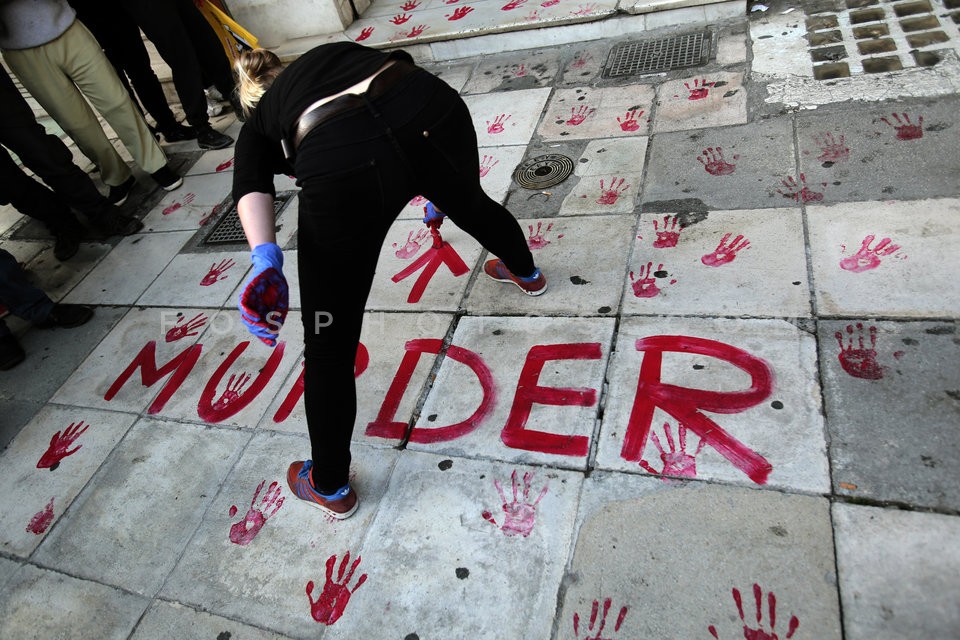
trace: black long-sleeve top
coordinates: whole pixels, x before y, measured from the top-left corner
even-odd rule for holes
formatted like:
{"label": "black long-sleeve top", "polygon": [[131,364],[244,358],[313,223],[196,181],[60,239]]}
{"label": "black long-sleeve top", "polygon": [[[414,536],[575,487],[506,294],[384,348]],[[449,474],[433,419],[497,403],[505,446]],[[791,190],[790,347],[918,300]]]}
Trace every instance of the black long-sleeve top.
{"label": "black long-sleeve top", "polygon": [[294,126],[302,112],[312,103],[324,97],[338,93],[371,75],[392,58],[412,62],[412,58],[404,51],[385,52],[373,49],[351,42],[342,42],[319,46],[302,55],[283,70],[263,95],[258,104],[240,131],[235,148],[235,165],[233,183],[233,198],[235,203],[247,193],[260,192],[275,195],[273,176],[281,173],[292,174],[293,170],[284,158],[281,142],[284,138],[291,140]]}

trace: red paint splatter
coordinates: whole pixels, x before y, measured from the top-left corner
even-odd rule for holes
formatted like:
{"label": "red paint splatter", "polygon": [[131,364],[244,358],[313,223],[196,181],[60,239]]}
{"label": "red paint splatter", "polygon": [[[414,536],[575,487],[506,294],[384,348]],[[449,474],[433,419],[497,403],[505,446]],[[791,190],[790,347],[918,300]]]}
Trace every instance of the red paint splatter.
{"label": "red paint splatter", "polygon": [[48,468],[52,471],[56,469],[62,460],[76,452],[83,446],[78,445],[72,449],[69,448],[74,442],[78,438],[88,429],[89,425],[84,425],[83,421],[76,423],[71,423],[65,430],[56,432],[51,438],[48,448],[37,462],[36,466],[38,469],[43,468]]}
{"label": "red paint splatter", "polygon": [[231,158],[219,164],[218,164],[215,170],[217,172],[221,172],[233,166],[234,162],[234,158]]}
{"label": "red paint splatter", "polygon": [[[790,175],[781,181],[784,189],[777,188],[777,192],[789,199],[799,202],[805,203],[822,201],[824,196],[822,192],[815,191],[807,185],[805,174],[801,173],[798,181]],[[820,186],[827,187],[824,181]]]}
{"label": "red paint splatter", "polygon": [[843,334],[840,330],[834,333],[840,348],[838,356],[842,368],[851,376],[863,379],[873,380],[882,379],[883,375],[883,369],[877,362],[876,342],[877,330],[875,326],[870,326],[867,331],[869,336],[869,348],[864,343],[864,327],[863,323],[856,323],[856,333],[853,325],[847,325],[846,330],[848,337],[847,345],[844,346]]}
{"label": "red paint splatter", "polygon": [[845,137],[841,133],[839,140],[835,139],[832,132],[825,132],[813,136],[815,142],[819,147],[821,152],[817,159],[822,162],[840,162],[845,161],[849,158],[850,150],[845,144]]}
{"label": "red paint splatter", "polygon": [[522,481],[522,493],[518,496],[518,492],[521,488],[517,470],[514,470],[511,475],[512,489],[512,500],[508,500],[499,481],[495,479],[494,484],[501,499],[502,509],[505,516],[503,525],[498,525],[494,517],[490,511],[483,511],[482,517],[496,526],[507,536],[515,536],[528,537],[534,526],[536,518],[536,507],[548,491],[548,485],[544,484],[537,498],[531,502],[530,497],[531,482],[533,477],[533,472],[525,472]]}
{"label": "red paint splatter", "polygon": [[176,202],[162,210],[162,215],[168,215],[178,210],[183,206],[191,203],[195,198],[195,193],[187,193],[181,201]]}
{"label": "red paint splatter", "polygon": [[[603,633],[612,602],[612,598],[606,598],[603,602],[602,614],[600,608],[600,601],[594,600],[592,605],[589,626],[584,631],[584,640],[603,640]],[[614,632],[619,631],[626,617],[628,609],[627,606],[622,606],[614,625]],[[580,615],[576,611],[573,616],[573,625],[575,636],[580,639]],[[592,637],[585,634],[596,633]]]}
{"label": "red paint splatter", "polygon": [[148,414],[157,414],[176,391],[195,366],[202,350],[202,345],[196,344],[190,346],[160,368],[156,365],[156,341],[150,341],[145,345],[128,366],[113,383],[104,395],[104,400],[111,401],[138,368],[141,372],[141,382],[143,386],[149,387],[168,374],[173,373],[148,409]]}
{"label": "red paint splatter", "polygon": [[54,498],[52,497],[43,510],[37,513],[32,517],[25,530],[36,535],[41,535],[46,532],[53,520],[54,516],[53,510]]}
{"label": "red paint splatter", "polygon": [[716,249],[710,253],[702,256],[701,261],[705,266],[718,267],[732,262],[740,251],[750,248],[750,243],[744,236],[739,234],[730,241],[731,233],[726,233],[722,238]]}
{"label": "red paint splatter", "polygon": [[[230,529],[229,538],[232,543],[242,546],[249,544],[256,536],[269,518],[276,514],[284,502],[279,484],[275,481],[270,484],[259,506],[255,504],[267,480],[263,480],[257,487],[251,501],[251,506],[242,520],[233,524]],[[238,508],[234,505],[229,510],[230,517],[235,516]]]}
{"label": "red paint splatter", "polygon": [[306,593],[310,602],[312,616],[316,621],[329,626],[335,623],[342,616],[351,596],[367,580],[367,574],[362,574],[351,591],[348,585],[361,560],[359,555],[350,567],[348,572],[346,568],[350,559],[349,550],[344,556],[339,568],[336,580],[333,579],[333,572],[337,557],[333,555],[329,557],[326,563],[326,580],[322,591],[316,601],[313,600],[314,581],[309,581],[306,587]]}

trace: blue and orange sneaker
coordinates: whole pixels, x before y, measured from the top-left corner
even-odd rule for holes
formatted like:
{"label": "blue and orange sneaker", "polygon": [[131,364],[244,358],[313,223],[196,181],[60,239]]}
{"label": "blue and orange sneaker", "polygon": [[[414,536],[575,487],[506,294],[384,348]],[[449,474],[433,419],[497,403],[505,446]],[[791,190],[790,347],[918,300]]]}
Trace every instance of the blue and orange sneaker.
{"label": "blue and orange sneaker", "polygon": [[484,272],[491,278],[500,282],[512,282],[522,289],[525,294],[533,296],[538,296],[542,294],[546,291],[547,285],[546,279],[538,268],[534,272],[530,277],[518,277],[511,272],[500,259],[493,259],[487,261],[484,265]]}
{"label": "blue and orange sneaker", "polygon": [[358,497],[348,484],[329,495],[320,493],[313,487],[312,470],[313,464],[311,460],[293,462],[288,469],[287,477],[288,485],[292,493],[309,504],[319,509],[331,517],[337,519],[345,519],[351,516],[358,508]]}

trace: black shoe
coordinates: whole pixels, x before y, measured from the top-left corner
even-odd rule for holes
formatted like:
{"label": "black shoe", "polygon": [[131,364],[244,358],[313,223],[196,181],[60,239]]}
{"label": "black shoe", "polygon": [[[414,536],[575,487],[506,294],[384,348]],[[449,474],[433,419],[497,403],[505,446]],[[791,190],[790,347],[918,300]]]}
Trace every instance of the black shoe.
{"label": "black shoe", "polygon": [[25,353],[14,335],[9,335],[0,337],[0,370],[6,371],[14,367],[25,359]]}
{"label": "black shoe", "polygon": [[108,236],[120,235],[125,236],[131,235],[143,229],[143,224],[139,219],[123,213],[115,207],[110,206],[91,219],[92,224],[100,231]]}
{"label": "black shoe", "polygon": [[55,241],[53,252],[56,259],[61,262],[68,260],[76,254],[79,248],[79,239],[77,235],[71,232],[63,230],[54,231]]}
{"label": "black shoe", "polygon": [[172,127],[161,130],[161,133],[167,143],[179,142],[182,141],[196,139],[197,137],[197,132],[194,128],[178,123],[177,123]]}
{"label": "black shoe", "polygon": [[107,199],[111,205],[120,205],[124,203],[136,182],[135,177],[131,176],[120,185],[109,187],[109,192]]}
{"label": "black shoe", "polygon": [[150,175],[165,191],[172,191],[183,185],[183,178],[172,171],[168,164]]}
{"label": "black shoe", "polygon": [[197,139],[198,145],[201,149],[212,150],[223,149],[233,144],[234,140],[230,137],[215,130],[211,127],[197,130]]}
{"label": "black shoe", "polygon": [[66,304],[62,304],[56,303],[46,319],[34,324],[35,327],[44,329],[53,328],[73,328],[84,324],[92,318],[94,312],[92,308],[84,305]]}

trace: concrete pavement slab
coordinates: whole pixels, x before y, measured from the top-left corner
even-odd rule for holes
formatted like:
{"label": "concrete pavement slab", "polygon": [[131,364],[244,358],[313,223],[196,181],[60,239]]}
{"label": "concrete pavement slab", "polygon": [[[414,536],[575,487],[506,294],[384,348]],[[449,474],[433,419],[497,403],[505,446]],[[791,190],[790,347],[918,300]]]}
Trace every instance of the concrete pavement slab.
{"label": "concrete pavement slab", "polygon": [[324,638],[380,637],[388,628],[398,637],[548,638],[556,605],[556,586],[560,581],[569,548],[581,481],[579,474],[405,452],[397,465],[379,511],[363,546],[363,561],[356,570],[369,576],[361,589],[356,589],[342,618],[325,630]]}
{"label": "concrete pavement slab", "polygon": [[44,241],[24,240],[18,240],[4,239],[2,249],[9,253],[21,264],[26,264],[36,257],[42,252],[52,248],[52,243]]}
{"label": "concrete pavement slab", "polygon": [[24,220],[26,216],[24,216],[17,211],[13,206],[8,204],[6,205],[0,206],[0,233],[5,233]]}
{"label": "concrete pavement slab", "polygon": [[33,557],[43,565],[69,574],[117,586],[132,592],[153,597],[158,592],[179,558],[217,492],[251,436],[244,432],[144,418],[134,425],[85,490],[78,496],[58,527],[53,528]]}
{"label": "concrete pavement slab", "polygon": [[[960,110],[960,99],[941,99],[910,102],[889,102],[864,110],[844,110],[831,113],[804,114],[797,118],[797,134],[801,172],[809,184],[827,183],[829,201],[865,201],[891,199],[903,200],[956,196],[960,189],[960,155],[956,150],[958,135],[956,115]],[[918,158],[937,158],[937,162],[918,162]]]}
{"label": "concrete pavement slab", "polygon": [[[537,218],[554,217],[559,215],[563,202],[580,181],[572,175],[558,183],[545,188],[529,184],[526,188],[513,181],[504,204],[509,211],[517,218]],[[524,161],[530,161],[537,159],[538,164],[543,162],[542,155],[567,156],[576,168],[588,144],[587,140],[574,140],[557,142],[535,143],[528,145]],[[551,172],[557,172],[563,160],[555,158],[552,166],[547,164],[541,164],[540,167],[550,167]],[[533,171],[538,169],[534,166]]]}
{"label": "concrete pavement slab", "polygon": [[174,257],[142,295],[138,299],[137,304],[145,306],[174,306],[219,307],[223,305],[232,291],[243,283],[250,268],[249,250],[241,251],[205,253],[182,253]]}
{"label": "concrete pavement slab", "polygon": [[90,409],[46,405],[20,432],[1,457],[5,471],[0,480],[0,495],[5,496],[2,506],[8,525],[0,536],[0,547],[5,553],[27,558],[55,528],[76,497],[133,424],[136,416]]}
{"label": "concrete pavement slab", "polygon": [[[357,414],[353,436],[354,441],[379,446],[394,446],[402,439],[423,394],[424,386],[432,370],[442,340],[448,332],[453,318],[451,314],[412,314],[369,312],[365,315],[356,364]],[[302,358],[300,358],[261,420],[259,428],[305,434],[307,430],[303,402]],[[368,432],[368,425],[379,423]]]}
{"label": "concrete pavement slab", "polygon": [[362,541],[383,500],[399,451],[358,446],[353,447],[352,484],[360,499],[360,508],[349,520],[335,521],[289,492],[286,480],[287,465],[310,456],[309,441],[302,437],[263,432],[255,436],[232,471],[162,591],[160,596],[200,607],[212,613],[296,637],[314,637],[320,626],[311,616],[311,606],[303,590],[309,581],[322,579],[324,564],[330,555],[350,551],[359,556]]}
{"label": "concrete pavement slab", "polygon": [[148,640],[164,637],[206,637],[227,640],[234,637],[252,640],[286,640],[287,636],[245,625],[229,619],[213,615],[176,603],[154,601],[137,625],[129,640]]}
{"label": "concrete pavement slab", "polygon": [[181,232],[138,234],[125,238],[104,258],[86,276],[63,300],[68,303],[93,304],[119,304],[132,305],[143,293],[192,236],[192,232]]}
{"label": "concrete pavement slab", "polygon": [[782,182],[794,180],[795,165],[792,124],[786,119],[771,119],[742,126],[658,135],[653,138],[643,193],[644,211],[675,212],[682,205],[687,210],[737,209],[785,206],[795,201],[788,195],[796,191],[786,187]]}
{"label": "concrete pavement slab", "polygon": [[94,637],[110,640],[122,640],[127,638],[150,603],[149,599],[95,582],[79,579],[26,564],[11,580],[0,596],[0,638],[71,638]]}
{"label": "concrete pavement slab", "polygon": [[574,174],[581,177],[590,176],[607,176],[629,174],[638,174],[643,172],[648,141],[647,136],[627,139],[604,139],[590,140],[575,166]]}
{"label": "concrete pavement slab", "polygon": [[556,90],[545,110],[545,116],[537,132],[546,141],[569,139],[585,139],[615,137],[642,136],[648,133],[655,90],[648,85],[634,84],[629,86],[597,88],[586,86]]}
{"label": "concrete pavement slab", "polygon": [[2,593],[3,588],[5,585],[19,569],[22,563],[4,558],[0,558],[0,593]]}
{"label": "concrete pavement slab", "polygon": [[209,320],[197,342],[204,349],[184,385],[157,411],[158,415],[181,420],[202,421],[206,423],[250,427],[258,424],[286,378],[298,360],[303,344],[303,329],[299,314],[295,312],[288,314],[276,347],[270,348],[247,331],[235,309],[209,315]]}
{"label": "concrete pavement slab", "polygon": [[462,317],[411,435],[409,448],[462,457],[486,457],[521,464],[547,464],[560,468],[585,469],[598,411],[597,400],[602,387],[614,320],[606,318],[558,318]]}
{"label": "concrete pavement slab", "polygon": [[839,640],[842,636],[828,501],[820,498],[697,483],[659,483],[642,478],[596,473],[584,481],[575,545],[554,637],[591,637],[606,627],[606,633],[619,639],[679,638],[794,637]]}
{"label": "concrete pavement slab", "polygon": [[483,57],[462,90],[462,94],[472,94],[550,86],[560,69],[560,50],[556,48],[517,51]]}
{"label": "concrete pavement slab", "polygon": [[143,219],[145,232],[186,231],[196,231],[210,220],[211,213],[214,209],[210,206],[195,206],[191,204],[194,198],[192,193],[189,193],[171,204],[157,204]]}
{"label": "concrete pavement slab", "polygon": [[67,262],[61,262],[54,257],[52,247],[40,253],[27,263],[26,270],[35,284],[45,292],[54,302],[59,302],[93,270],[99,262],[105,258],[112,248],[109,244],[84,242],[80,244],[78,252]]}
{"label": "concrete pavement slab", "polygon": [[419,220],[397,220],[389,229],[380,253],[376,275],[367,302],[367,310],[452,311],[457,309],[466,289],[471,271],[477,263],[483,250],[479,243],[447,219],[439,231],[445,244],[440,250],[434,247],[430,230]]}
{"label": "concrete pavement slab", "polygon": [[598,79],[605,63],[610,49],[610,44],[605,41],[577,43],[569,46],[570,53],[566,59],[561,70],[561,75],[556,81],[555,86],[567,87],[587,85]]}
{"label": "concrete pavement slab", "polygon": [[955,436],[960,417],[960,339],[955,322],[885,322],[850,320],[820,322],[818,330],[834,489],[835,493],[865,499],[954,511],[960,510],[960,443]]}
{"label": "concrete pavement slab", "polygon": [[628,472],[716,480],[751,486],[764,485],[805,492],[828,493],[830,485],[814,336],[783,320],[735,320],[696,318],[628,318],[620,323],[616,347],[607,376],[608,384],[596,458],[597,468]]}
{"label": "concrete pavement slab", "polygon": [[468,64],[455,64],[435,65],[427,64],[421,65],[435,75],[440,78],[458,93],[462,92],[464,87],[470,78],[474,68],[474,64],[472,61]]}
{"label": "concrete pavement slab", "polygon": [[959,262],[954,251],[960,240],[960,199],[938,199],[906,202],[902,201],[847,203],[830,206],[811,206],[807,208],[809,244],[817,307],[819,314],[859,317],[873,315],[911,317],[953,317],[960,308],[960,285],[954,276]]}
{"label": "concrete pavement slab", "polygon": [[180,187],[172,191],[166,192],[156,206],[163,208],[174,206],[178,203],[183,204],[186,199],[190,199],[189,204],[198,207],[212,207],[220,203],[224,198],[230,194],[232,186],[232,172],[222,172],[220,173],[185,176],[183,183]]}
{"label": "concrete pavement slab", "polygon": [[33,400],[24,401],[13,399],[4,399],[3,408],[4,419],[0,426],[0,450],[5,449],[24,425],[31,420],[36,413],[45,405],[45,401]]}
{"label": "concrete pavement slab", "polygon": [[711,72],[663,83],[658,89],[656,114],[652,125],[654,133],[741,124],[747,123],[747,97],[743,82],[743,74],[738,72]]}
{"label": "concrete pavement slab", "polygon": [[[619,309],[625,263],[636,221],[633,215],[609,216],[570,217],[554,221],[529,219],[518,221],[527,232],[527,243],[533,254],[535,263],[548,279],[548,292],[537,297],[528,296],[513,284],[494,281],[485,274],[479,274],[463,305],[471,315],[522,315],[526,314],[563,315],[613,315]],[[598,246],[604,247],[604,251],[596,252]]]}
{"label": "concrete pavement slab", "polygon": [[560,210],[560,215],[628,214],[634,211],[642,182],[642,175],[638,173],[620,173],[602,176],[587,176],[580,179],[563,201]]}
{"label": "concrete pavement slab", "polygon": [[234,148],[231,146],[223,149],[213,150],[204,152],[200,158],[184,175],[190,177],[208,174],[232,174],[234,166]]}
{"label": "concrete pavement slab", "polygon": [[516,145],[526,145],[530,140],[539,121],[546,101],[551,91],[550,87],[517,91],[491,93],[463,97],[472,116],[478,140],[478,147]]}
{"label": "concrete pavement slab", "polygon": [[802,219],[800,209],[769,209],[765,210],[716,211],[700,215],[642,214],[625,283],[623,314],[677,314],[733,316],[770,316],[809,317],[811,311]]}
{"label": "concrete pavement slab", "polygon": [[844,616],[845,637],[851,640],[892,640],[909,637],[955,637],[960,631],[960,615],[956,595],[960,589],[960,552],[955,542],[960,534],[960,522],[957,517],[835,503],[833,509],[838,567]]}

